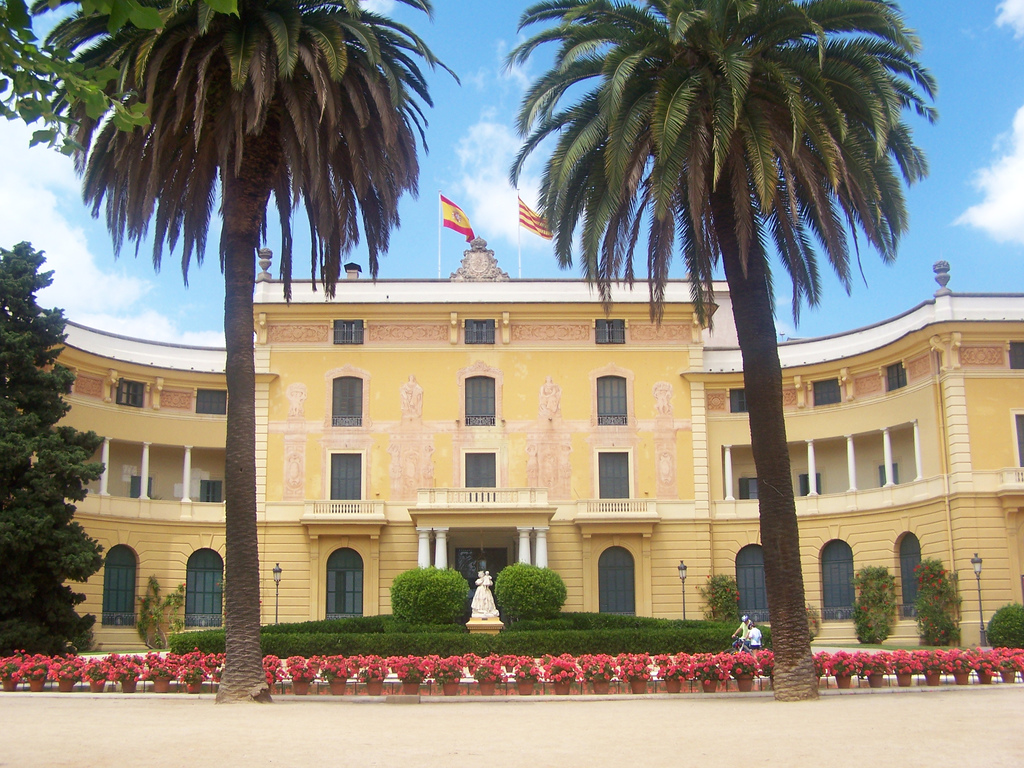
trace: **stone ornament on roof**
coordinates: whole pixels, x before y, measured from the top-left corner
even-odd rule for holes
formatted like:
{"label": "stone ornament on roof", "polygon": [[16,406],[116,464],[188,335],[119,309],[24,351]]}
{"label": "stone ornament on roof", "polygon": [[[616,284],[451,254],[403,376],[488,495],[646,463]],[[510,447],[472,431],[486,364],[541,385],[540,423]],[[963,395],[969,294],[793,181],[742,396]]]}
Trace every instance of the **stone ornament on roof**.
{"label": "stone ornament on roof", "polygon": [[499,268],[493,250],[486,249],[487,243],[483,238],[475,238],[471,243],[471,248],[465,251],[461,264],[458,270],[450,275],[451,281],[502,281],[509,280],[508,274]]}

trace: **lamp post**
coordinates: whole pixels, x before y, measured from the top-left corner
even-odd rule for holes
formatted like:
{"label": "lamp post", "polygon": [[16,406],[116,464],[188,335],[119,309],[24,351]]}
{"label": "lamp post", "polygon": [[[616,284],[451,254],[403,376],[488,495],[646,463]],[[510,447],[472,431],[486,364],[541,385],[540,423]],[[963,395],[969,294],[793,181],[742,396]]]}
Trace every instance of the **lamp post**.
{"label": "lamp post", "polygon": [[683,619],[686,619],[685,583],[687,572],[687,567],[682,560],[679,562],[678,569],[679,577],[681,581],[682,589],[682,599]]}
{"label": "lamp post", "polygon": [[272,571],[275,584],[275,624],[280,623],[278,622],[279,616],[279,590],[282,573],[282,569],[279,563],[277,563]]}
{"label": "lamp post", "polygon": [[975,552],[973,557],[970,561],[973,567],[976,577],[978,594],[979,614],[980,636],[980,645],[987,646],[987,635],[983,617],[982,606],[982,600],[980,580],[983,560]]}

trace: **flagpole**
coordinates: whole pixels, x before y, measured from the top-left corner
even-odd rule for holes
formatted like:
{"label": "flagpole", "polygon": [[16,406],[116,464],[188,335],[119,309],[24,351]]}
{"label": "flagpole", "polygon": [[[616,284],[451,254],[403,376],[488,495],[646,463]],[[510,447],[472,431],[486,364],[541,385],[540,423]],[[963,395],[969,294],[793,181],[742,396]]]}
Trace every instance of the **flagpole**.
{"label": "flagpole", "polygon": [[519,200],[519,191],[517,187],[517,207],[516,211],[517,223],[517,233],[518,255],[518,278],[522,280],[521,240],[521,229],[522,229],[520,217]]}
{"label": "flagpole", "polygon": [[438,279],[441,279],[441,242],[443,211],[441,201],[441,194],[439,189],[438,192],[438,209],[439,213],[438,224]]}

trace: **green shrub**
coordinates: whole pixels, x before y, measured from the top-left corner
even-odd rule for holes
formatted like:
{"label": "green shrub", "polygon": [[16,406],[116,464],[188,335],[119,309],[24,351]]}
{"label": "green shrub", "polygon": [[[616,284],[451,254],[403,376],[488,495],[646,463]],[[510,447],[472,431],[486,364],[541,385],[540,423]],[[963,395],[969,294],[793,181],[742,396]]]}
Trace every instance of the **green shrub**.
{"label": "green shrub", "polygon": [[707,585],[697,588],[706,605],[704,614],[707,619],[722,622],[732,622],[739,619],[739,593],[735,578],[724,573],[708,577]]}
{"label": "green shrub", "polygon": [[1018,604],[1009,604],[999,609],[991,618],[987,630],[987,639],[989,644],[994,647],[1024,648],[1024,605]]}
{"label": "green shrub", "polygon": [[854,603],[854,623],[859,643],[879,644],[890,636],[896,617],[896,588],[894,576],[883,566],[867,566],[857,572],[854,579],[857,596]]}
{"label": "green shrub", "polygon": [[342,619],[313,621],[268,625],[261,628],[262,634],[334,633],[356,634],[437,632],[452,633],[467,633],[465,626],[461,624],[432,625],[428,624],[409,624],[398,620],[392,615],[379,615],[377,616],[351,617]]}
{"label": "green shrub", "polygon": [[409,624],[453,624],[464,614],[469,585],[459,572],[453,569],[439,569],[431,567],[413,569],[399,574],[394,579],[390,588],[392,610],[396,619]]}
{"label": "green shrub", "polygon": [[501,570],[495,579],[494,592],[496,604],[510,620],[529,620],[554,618],[558,615],[567,597],[566,587],[560,575],[552,570],[522,563],[516,563]]}
{"label": "green shrub", "polygon": [[954,578],[943,567],[942,562],[936,559],[925,559],[913,570],[918,581],[918,595],[915,603],[919,632],[924,644],[941,646],[958,644],[960,640],[959,618],[961,601]]}

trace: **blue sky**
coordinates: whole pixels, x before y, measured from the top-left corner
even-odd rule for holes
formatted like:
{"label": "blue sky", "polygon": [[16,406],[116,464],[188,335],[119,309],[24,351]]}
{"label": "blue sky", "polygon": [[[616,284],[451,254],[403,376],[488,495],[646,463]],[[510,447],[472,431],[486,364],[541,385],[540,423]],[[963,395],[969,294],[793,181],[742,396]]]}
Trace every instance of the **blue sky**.
{"label": "blue sky", "polygon": [[[909,190],[910,227],[895,265],[884,266],[873,251],[862,251],[863,280],[858,277],[849,297],[826,270],[821,307],[803,310],[799,327],[793,327],[787,287],[779,275],[778,327],[784,335],[806,337],[834,333],[883,320],[928,299],[935,289],[930,265],[942,258],[952,263],[951,289],[964,292],[1023,291],[1024,275],[1024,76],[1024,0],[906,0],[901,4],[909,25],[918,32],[923,44],[922,60],[939,82],[937,125],[911,120],[932,169],[928,178]],[[519,145],[513,121],[523,91],[545,64],[541,58],[511,73],[502,67],[507,52],[522,39],[515,27],[527,1],[437,0],[432,24],[388,0],[376,0],[375,5],[413,25],[461,79],[461,86],[440,70],[429,76],[435,108],[429,112],[428,154],[421,159],[420,196],[402,201],[402,225],[380,267],[381,278],[435,278],[438,273],[438,191],[460,204],[510,276],[519,274],[515,193],[507,183],[507,169]],[[128,335],[193,344],[221,344],[223,288],[215,250],[203,266],[190,272],[188,288],[184,288],[176,254],[166,255],[161,273],[155,274],[145,246],[137,259],[129,248],[115,261],[108,233],[83,205],[71,161],[47,149],[28,149],[28,130],[16,122],[0,125],[0,246],[27,240],[46,252],[55,283],[41,297],[43,304],[61,306],[73,321]],[[522,231],[522,277],[574,277],[579,273],[559,270],[547,242]],[[456,269],[466,244],[456,233],[445,230],[441,236],[443,276]],[[542,157],[538,154],[524,176],[521,195],[532,205]],[[308,237],[297,239],[295,278],[303,278]],[[366,267],[366,253],[358,247],[350,258]],[[267,246],[278,249],[273,232]],[[209,241],[217,243],[216,224]]]}

